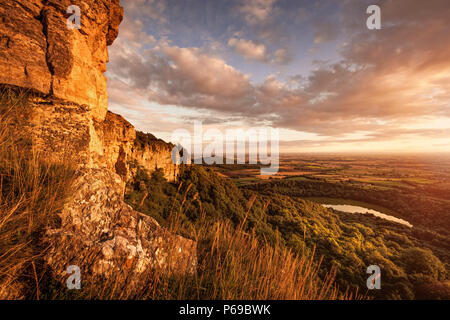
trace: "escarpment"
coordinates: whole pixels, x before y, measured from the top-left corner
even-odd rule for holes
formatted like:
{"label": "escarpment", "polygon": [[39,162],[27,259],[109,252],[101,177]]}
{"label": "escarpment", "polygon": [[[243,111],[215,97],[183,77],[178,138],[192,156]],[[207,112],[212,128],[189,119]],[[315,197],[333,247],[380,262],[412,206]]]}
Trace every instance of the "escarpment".
{"label": "escarpment", "polygon": [[121,116],[108,111],[104,121],[96,124],[96,130],[103,150],[98,151],[100,162],[105,163],[107,167],[119,174],[126,182],[134,177],[137,171],[137,166],[140,166],[150,173],[158,169],[162,170],[167,181],[175,181],[179,173],[179,167],[173,163],[172,154],[173,145],[156,138],[150,134],[145,134],[135,130],[133,126]]}
{"label": "escarpment", "polygon": [[[20,89],[24,88],[35,92],[35,97],[30,103],[32,109],[26,126],[22,128],[31,139],[33,148],[49,161],[65,161],[74,165],[77,169],[74,191],[60,215],[61,225],[56,229],[47,230],[47,237],[51,246],[45,258],[56,275],[63,275],[68,266],[80,264],[95,252],[95,262],[87,268],[90,274],[103,273],[107,270],[119,271],[122,266],[116,262],[122,260],[130,261],[131,271],[138,272],[157,266],[181,273],[194,271],[196,263],[196,247],[193,241],[169,233],[152,219],[133,210],[123,202],[125,183],[134,177],[137,165],[150,172],[161,168],[169,181],[176,181],[179,169],[171,160],[171,145],[136,131],[132,125],[120,116],[107,111],[107,96],[105,72],[108,59],[107,46],[112,44],[118,34],[118,28],[123,16],[123,9],[117,0],[15,0],[0,2],[0,85]],[[72,30],[67,27],[67,8],[72,5],[79,6],[81,15],[81,28]],[[173,258],[168,262],[168,255]]]}

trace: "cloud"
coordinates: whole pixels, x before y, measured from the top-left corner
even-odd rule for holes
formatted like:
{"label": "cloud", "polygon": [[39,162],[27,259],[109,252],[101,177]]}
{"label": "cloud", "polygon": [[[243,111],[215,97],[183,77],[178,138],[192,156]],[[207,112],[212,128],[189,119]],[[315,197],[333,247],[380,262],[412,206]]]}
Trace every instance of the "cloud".
{"label": "cloud", "polygon": [[293,59],[288,49],[284,48],[281,48],[276,51],[275,50],[274,56],[272,62],[278,64],[284,65],[289,63],[293,61]]}
{"label": "cloud", "polygon": [[[341,61],[332,64],[326,63],[320,64],[307,76],[303,75],[284,80],[270,74],[262,83],[252,83],[248,75],[230,65],[224,58],[200,48],[172,45],[169,41],[157,40],[155,48],[148,50],[126,44],[140,41],[131,30],[144,30],[139,22],[129,24],[112,47],[109,74],[127,85],[120,89],[118,84],[113,82],[111,99],[117,103],[125,103],[120,95],[120,90],[128,90],[162,106],[175,105],[188,109],[201,110],[207,119],[213,112],[216,120],[241,118],[250,125],[256,123],[268,123],[276,127],[311,133],[324,137],[334,137],[337,141],[348,134],[366,131],[367,139],[387,139],[397,137],[412,139],[422,136],[445,138],[448,129],[417,128],[419,123],[439,118],[450,120],[450,37],[448,22],[450,7],[447,0],[430,0],[426,2],[404,0],[388,1],[376,1],[382,8],[382,30],[370,31],[365,26],[365,9],[361,1],[349,0],[339,5],[340,20],[344,22],[339,32],[346,40],[347,44],[340,49]],[[282,48],[272,53],[260,42],[242,39],[241,34],[224,41],[235,51],[250,60],[281,64],[292,59],[287,50]],[[248,1],[240,3],[246,22],[254,25],[270,25],[275,9],[275,1]],[[315,43],[321,43],[336,39],[338,35],[335,27],[327,22],[313,24]]]}
{"label": "cloud", "polygon": [[126,39],[127,45],[138,48],[140,48],[145,45],[153,45],[156,41],[154,36],[150,35],[143,31],[144,27],[143,22],[138,19],[131,19],[125,18],[123,22],[121,23],[120,28],[121,40]]}
{"label": "cloud", "polygon": [[339,34],[339,29],[338,25],[329,22],[323,21],[318,21],[313,23],[314,43],[318,44],[323,43],[324,43],[336,40]]}
{"label": "cloud", "polygon": [[246,22],[252,25],[261,25],[266,23],[270,21],[276,0],[241,0],[240,2],[239,11],[244,15]]}
{"label": "cloud", "polygon": [[128,52],[121,50],[112,60],[110,71],[111,74],[120,78],[125,82],[131,84],[135,89],[140,91],[145,90],[148,100],[164,105],[174,105],[192,108],[207,109],[225,112],[238,112],[245,105],[249,104],[247,95],[252,90],[248,75],[242,73],[229,65],[223,60],[198,48],[182,48],[164,43],[155,50],[149,50],[141,55],[134,52]]}
{"label": "cloud", "polygon": [[228,46],[234,49],[236,53],[242,56],[247,60],[253,60],[263,62],[267,62],[271,60],[267,52],[267,47],[263,44],[254,42],[254,41],[242,39],[232,38],[228,42]]}
{"label": "cloud", "polygon": [[173,94],[202,95],[227,99],[239,98],[245,93],[249,85],[249,76],[238,71],[229,65],[223,60],[214,56],[204,53],[199,48],[180,48],[176,46],[168,46],[162,49],[166,57],[172,64],[166,65],[165,72],[166,77],[171,83],[161,87]]}
{"label": "cloud", "polygon": [[291,22],[287,19],[292,13],[284,11],[277,6],[277,0],[237,0],[238,5],[236,7],[238,13],[242,16],[245,23],[247,24],[246,29],[258,36],[259,40],[263,40],[271,44],[276,44],[279,46],[285,45],[289,39],[288,29],[292,26]]}
{"label": "cloud", "polygon": [[[326,135],[338,135],[365,130],[379,133],[408,124],[416,124],[423,120],[441,118],[450,120],[450,81],[448,81],[450,72],[450,35],[447,22],[450,11],[447,1],[436,0],[425,3],[398,0],[393,2],[380,1],[383,15],[383,29],[375,32],[368,30],[365,26],[365,20],[361,18],[361,11],[354,8],[366,9],[358,5],[359,1],[348,1],[343,6],[341,20],[347,23],[345,36],[349,41],[342,51],[342,62],[331,65],[322,65],[310,74],[305,88],[298,93],[305,99],[295,109],[279,107],[279,116],[274,125]],[[431,131],[421,130],[418,134],[431,136]],[[389,130],[391,137],[402,134],[398,131]],[[333,38],[324,36],[320,39],[329,39]]]}
{"label": "cloud", "polygon": [[293,60],[290,54],[286,48],[281,48],[277,50],[272,54],[268,52],[267,48],[264,44],[255,42],[250,40],[240,39],[235,38],[231,38],[228,42],[228,46],[232,48],[234,52],[242,56],[247,60],[252,61],[258,61],[258,62],[275,64],[284,65],[289,63]]}
{"label": "cloud", "polygon": [[168,5],[166,0],[121,0],[120,3],[124,8],[126,16],[133,17],[147,18],[148,19],[154,20],[161,24],[164,24],[168,22],[166,15],[164,14],[166,9],[167,9]]}

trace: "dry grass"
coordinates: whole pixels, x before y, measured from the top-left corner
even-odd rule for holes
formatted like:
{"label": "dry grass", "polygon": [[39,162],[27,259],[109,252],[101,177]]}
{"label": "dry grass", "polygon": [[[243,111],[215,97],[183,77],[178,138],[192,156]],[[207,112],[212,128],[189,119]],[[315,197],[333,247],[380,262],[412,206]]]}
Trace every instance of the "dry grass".
{"label": "dry grass", "polygon": [[41,265],[40,259],[45,249],[38,241],[43,230],[50,224],[58,222],[56,214],[62,207],[65,196],[68,192],[73,174],[73,170],[63,165],[45,163],[30,147],[30,142],[24,131],[25,121],[30,111],[29,99],[33,98],[30,93],[23,91],[18,92],[8,89],[1,89],[0,96],[0,284],[0,297],[23,297],[30,296],[31,291],[37,299],[39,295],[39,280],[38,273]]}
{"label": "dry grass", "polygon": [[[248,299],[255,300],[303,300],[342,299],[363,298],[363,295],[347,293],[341,295],[334,283],[335,270],[331,270],[323,280],[319,278],[318,273],[321,263],[321,259],[316,260],[314,254],[300,257],[278,244],[270,245],[265,241],[259,241],[254,231],[246,232],[244,228],[246,218],[235,228],[229,221],[204,222],[208,220],[203,216],[197,226],[193,227],[190,233],[195,234],[194,238],[198,244],[199,263],[197,273],[190,281],[177,283],[178,291],[169,298],[182,299],[209,299],[232,300]],[[189,186],[185,193],[180,209],[173,213],[172,221],[179,221],[178,216],[189,209],[190,203],[186,203],[186,195],[189,190]],[[248,204],[247,216],[256,198],[252,197]],[[177,232],[181,225],[170,226],[173,232]],[[168,286],[162,296],[167,298],[170,291]],[[151,298],[158,298],[157,294]],[[196,200],[195,195],[191,202]]]}

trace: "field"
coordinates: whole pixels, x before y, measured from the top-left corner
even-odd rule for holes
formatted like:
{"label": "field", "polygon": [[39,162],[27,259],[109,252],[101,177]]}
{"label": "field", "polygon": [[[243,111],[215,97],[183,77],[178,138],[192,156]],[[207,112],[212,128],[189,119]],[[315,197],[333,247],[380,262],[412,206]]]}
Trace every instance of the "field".
{"label": "field", "polygon": [[432,185],[434,189],[450,190],[450,156],[420,156],[416,155],[384,156],[359,156],[355,155],[349,156],[323,155],[290,155],[281,155],[279,172],[273,176],[261,176],[259,166],[246,166],[240,169],[238,165],[224,165],[216,166],[215,170],[222,175],[232,178],[238,185],[243,185],[262,182],[266,180],[279,179],[298,181],[319,180],[332,183],[347,182],[366,189],[388,190],[393,189],[413,189]]}
{"label": "field", "polygon": [[[336,270],[336,284],[340,289],[366,290],[366,266],[377,265],[383,272],[383,290],[368,293],[370,299],[438,299],[450,297],[450,288],[447,283],[450,269],[450,202],[447,198],[445,162],[407,158],[298,156],[294,157],[283,156],[280,173],[273,177],[261,177],[259,167],[254,165],[196,165],[184,168],[181,178],[184,184],[180,187],[155,178],[138,180],[148,180],[148,187],[144,191],[139,184],[130,185],[126,197],[127,203],[150,215],[163,225],[167,224],[171,208],[177,201],[184,203],[186,199],[193,199],[179,219],[184,222],[182,235],[188,238],[199,222],[220,220],[224,219],[239,226],[243,224],[247,225],[246,233],[253,234],[263,242],[283,247],[301,257],[315,252],[322,260],[324,270]],[[406,225],[370,214],[354,214],[325,208],[318,203],[354,205],[373,210],[405,220],[413,226]]]}

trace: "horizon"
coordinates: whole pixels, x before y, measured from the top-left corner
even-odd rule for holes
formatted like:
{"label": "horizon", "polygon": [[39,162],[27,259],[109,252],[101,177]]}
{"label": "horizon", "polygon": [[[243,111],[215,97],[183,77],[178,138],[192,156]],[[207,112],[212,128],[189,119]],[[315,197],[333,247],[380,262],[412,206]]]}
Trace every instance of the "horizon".
{"label": "horizon", "polygon": [[[400,152],[391,152],[391,153],[379,151],[367,152],[357,152],[351,151],[333,152],[324,151],[320,152],[279,152],[279,157],[288,156],[325,156],[329,157],[336,156],[343,156],[366,157],[403,157],[439,157],[450,158],[450,152],[438,152],[440,151],[432,152],[410,152],[406,151]],[[247,152],[244,156],[248,157],[249,153]],[[192,155],[191,159],[195,159],[194,155]],[[223,159],[226,159],[226,155],[224,155]]]}

